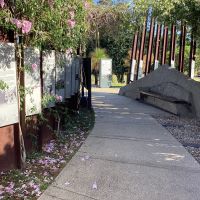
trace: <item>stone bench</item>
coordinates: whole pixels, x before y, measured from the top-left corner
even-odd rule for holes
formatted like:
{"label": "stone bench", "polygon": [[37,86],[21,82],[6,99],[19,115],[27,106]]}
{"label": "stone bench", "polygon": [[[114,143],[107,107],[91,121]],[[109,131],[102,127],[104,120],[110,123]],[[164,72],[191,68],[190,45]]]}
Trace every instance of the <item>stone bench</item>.
{"label": "stone bench", "polygon": [[166,96],[150,91],[140,90],[140,96],[139,100],[143,102],[154,106],[171,113],[179,116],[183,116],[192,117],[192,110],[191,103],[183,100],[180,100],[174,97]]}

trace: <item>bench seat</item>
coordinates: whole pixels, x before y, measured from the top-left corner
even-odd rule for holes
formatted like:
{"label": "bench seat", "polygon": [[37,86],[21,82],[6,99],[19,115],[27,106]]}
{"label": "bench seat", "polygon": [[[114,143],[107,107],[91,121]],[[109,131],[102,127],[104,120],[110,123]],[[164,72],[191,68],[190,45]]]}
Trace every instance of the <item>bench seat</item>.
{"label": "bench seat", "polygon": [[192,111],[191,104],[188,102],[181,100],[179,100],[173,97],[164,96],[150,91],[145,91],[141,90],[140,92],[140,96],[139,100],[145,103],[149,104],[166,111],[179,116],[186,116],[191,117],[192,115]]}

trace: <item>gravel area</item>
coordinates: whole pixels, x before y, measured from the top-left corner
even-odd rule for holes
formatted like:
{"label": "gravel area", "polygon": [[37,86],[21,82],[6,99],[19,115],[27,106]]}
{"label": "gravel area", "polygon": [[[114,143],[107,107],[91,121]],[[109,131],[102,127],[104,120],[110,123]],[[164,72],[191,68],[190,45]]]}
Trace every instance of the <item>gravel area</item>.
{"label": "gravel area", "polygon": [[152,115],[152,117],[153,117],[163,126],[180,142],[196,160],[200,163],[200,120],[198,119],[179,118],[178,116],[170,115],[166,116],[158,115]]}

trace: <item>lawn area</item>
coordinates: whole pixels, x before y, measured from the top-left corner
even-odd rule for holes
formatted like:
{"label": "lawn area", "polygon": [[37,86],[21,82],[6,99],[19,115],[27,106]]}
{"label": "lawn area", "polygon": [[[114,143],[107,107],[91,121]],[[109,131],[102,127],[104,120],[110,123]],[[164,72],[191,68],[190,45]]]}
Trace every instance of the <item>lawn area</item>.
{"label": "lawn area", "polygon": [[194,80],[200,82],[200,77],[195,77]]}
{"label": "lawn area", "polygon": [[[124,83],[122,83],[118,82],[116,75],[112,75],[112,86],[111,87],[115,88],[119,88],[125,86],[126,84],[126,76],[124,76]],[[92,77],[92,85],[94,85],[95,81],[93,74]]]}

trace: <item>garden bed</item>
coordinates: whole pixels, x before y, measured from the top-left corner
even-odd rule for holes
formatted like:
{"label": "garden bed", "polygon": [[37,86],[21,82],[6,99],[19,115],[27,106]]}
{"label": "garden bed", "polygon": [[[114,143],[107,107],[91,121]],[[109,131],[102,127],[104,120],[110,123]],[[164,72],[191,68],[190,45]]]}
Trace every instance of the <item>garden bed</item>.
{"label": "garden bed", "polygon": [[94,112],[85,109],[81,109],[79,114],[71,114],[67,121],[65,125],[65,130],[63,131],[47,144],[43,146],[43,152],[34,152],[28,155],[26,165],[23,170],[13,170],[5,172],[1,172],[0,177],[0,199],[11,199],[15,200],[28,199],[37,199],[42,193],[52,182],[66,164],[73,156],[84,142],[88,135],[94,124]]}

